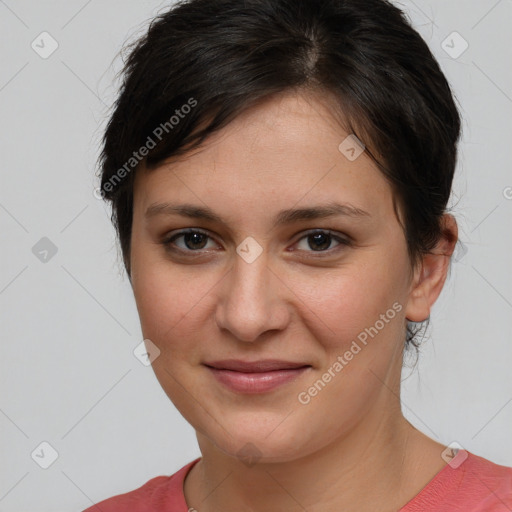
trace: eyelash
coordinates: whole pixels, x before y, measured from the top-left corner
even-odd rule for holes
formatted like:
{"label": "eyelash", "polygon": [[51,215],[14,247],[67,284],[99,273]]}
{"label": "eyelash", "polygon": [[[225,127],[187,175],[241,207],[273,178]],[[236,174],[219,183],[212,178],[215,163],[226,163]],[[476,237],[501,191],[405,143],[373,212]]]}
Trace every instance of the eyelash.
{"label": "eyelash", "polygon": [[[324,234],[330,237],[331,240],[334,240],[340,244],[333,249],[315,251],[302,251],[305,252],[312,253],[313,257],[322,257],[323,254],[331,255],[345,246],[350,246],[351,242],[349,239],[338,236],[329,230],[323,229],[315,229],[307,232],[294,243],[299,243],[301,240],[306,239],[310,236],[317,234]],[[184,249],[172,247],[172,243],[179,238],[187,234],[192,234],[197,233],[205,236],[209,239],[213,238],[206,232],[199,229],[190,229],[188,230],[181,231],[165,238],[161,243],[164,246],[166,250],[190,255],[194,254],[201,255],[202,251],[201,249],[197,250]]]}

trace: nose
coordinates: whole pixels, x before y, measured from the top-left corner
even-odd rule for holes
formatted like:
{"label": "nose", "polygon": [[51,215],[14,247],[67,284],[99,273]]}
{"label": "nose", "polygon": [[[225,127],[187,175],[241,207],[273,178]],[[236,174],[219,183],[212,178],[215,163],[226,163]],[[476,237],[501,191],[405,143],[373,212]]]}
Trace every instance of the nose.
{"label": "nose", "polygon": [[237,340],[245,342],[254,342],[262,338],[264,334],[270,331],[279,331],[284,329],[289,322],[291,301],[287,300],[287,294],[289,290],[282,282],[276,271],[270,268],[264,251],[255,261],[248,263],[238,255],[231,270],[223,281],[222,287],[219,293],[216,314],[216,321],[219,328],[230,332]]}

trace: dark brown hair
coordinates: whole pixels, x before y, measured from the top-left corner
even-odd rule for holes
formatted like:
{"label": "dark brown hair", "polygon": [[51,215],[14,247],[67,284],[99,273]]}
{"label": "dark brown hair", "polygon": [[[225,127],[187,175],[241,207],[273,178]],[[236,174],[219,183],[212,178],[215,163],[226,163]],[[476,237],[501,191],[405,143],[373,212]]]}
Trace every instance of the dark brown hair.
{"label": "dark brown hair", "polygon": [[[130,276],[130,247],[133,207],[133,180],[138,165],[142,160],[149,170],[166,158],[183,154],[197,147],[213,132],[225,126],[244,110],[271,95],[289,90],[311,90],[332,99],[332,107],[345,122],[346,128],[364,142],[367,152],[390,182],[400,210],[411,263],[433,248],[441,235],[440,220],[446,209],[456,164],[461,122],[449,84],[424,40],[412,27],[403,12],[387,0],[189,0],[178,2],[151,22],[146,34],[131,47],[123,71],[122,87],[105,131],[100,162],[102,196],[112,204],[112,221],[116,229],[126,270]],[[407,342],[413,339],[412,333],[408,332]]]}

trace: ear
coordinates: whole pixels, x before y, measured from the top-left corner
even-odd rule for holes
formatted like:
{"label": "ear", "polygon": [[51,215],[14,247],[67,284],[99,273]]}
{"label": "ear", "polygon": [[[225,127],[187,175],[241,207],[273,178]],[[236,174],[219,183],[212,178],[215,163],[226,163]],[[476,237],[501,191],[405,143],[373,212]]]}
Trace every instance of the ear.
{"label": "ear", "polygon": [[435,247],[427,254],[423,255],[421,260],[418,264],[415,269],[405,313],[408,320],[415,322],[421,322],[427,319],[430,315],[430,310],[440,294],[446,279],[452,254],[455,248],[458,236],[458,230],[455,218],[449,214],[444,214],[441,220],[441,236]]}

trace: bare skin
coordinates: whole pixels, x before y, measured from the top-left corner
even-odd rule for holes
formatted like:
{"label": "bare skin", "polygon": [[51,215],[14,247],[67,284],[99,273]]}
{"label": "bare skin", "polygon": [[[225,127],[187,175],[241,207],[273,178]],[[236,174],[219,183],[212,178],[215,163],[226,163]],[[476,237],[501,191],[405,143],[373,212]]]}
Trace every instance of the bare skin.
{"label": "bare skin", "polygon": [[[337,148],[348,135],[332,117],[327,105],[312,95],[290,93],[276,96],[245,112],[210,139],[201,150],[163,163],[153,171],[139,170],[135,179],[131,263],[131,281],[144,335],[162,351],[152,364],[156,375],[165,392],[188,422],[195,428],[202,456],[184,481],[186,503],[200,512],[237,511],[265,512],[282,511],[335,512],[396,511],[414,497],[445,465],[441,457],[444,446],[415,429],[402,415],[399,398],[403,348],[406,322],[426,319],[444,284],[457,235],[457,224],[451,215],[443,216],[444,234],[435,249],[414,267],[410,262],[403,230],[394,212],[391,187],[365,152],[351,162]],[[251,395],[230,390],[213,377],[204,362],[229,358],[247,360],[282,359],[312,366],[295,380],[270,391]],[[319,206],[334,202],[346,204],[366,213],[304,219],[277,225],[274,218],[282,210]],[[145,215],[149,206],[164,202],[210,208],[222,221],[167,214]],[[248,236],[257,241],[263,252],[250,264],[235,251]],[[374,332],[354,355],[346,357],[342,370],[334,371],[334,365],[371,326]],[[181,237],[163,246],[174,234],[193,229],[207,234],[192,243]],[[332,233],[320,251],[311,236],[312,229]],[[321,378],[326,385],[316,392],[308,391]],[[253,450],[250,465],[241,453]]]}

